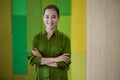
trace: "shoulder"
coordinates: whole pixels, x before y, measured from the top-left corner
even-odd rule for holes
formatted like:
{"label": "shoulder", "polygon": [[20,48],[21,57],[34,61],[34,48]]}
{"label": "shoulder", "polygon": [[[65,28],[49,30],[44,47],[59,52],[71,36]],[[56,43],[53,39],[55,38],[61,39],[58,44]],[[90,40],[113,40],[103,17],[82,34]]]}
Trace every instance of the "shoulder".
{"label": "shoulder", "polygon": [[60,36],[64,37],[62,38],[65,39],[69,40],[71,38],[69,36],[64,33],[60,31],[58,31],[59,35]]}
{"label": "shoulder", "polygon": [[34,35],[34,39],[40,38],[40,35],[41,37],[43,33],[41,32],[38,33]]}

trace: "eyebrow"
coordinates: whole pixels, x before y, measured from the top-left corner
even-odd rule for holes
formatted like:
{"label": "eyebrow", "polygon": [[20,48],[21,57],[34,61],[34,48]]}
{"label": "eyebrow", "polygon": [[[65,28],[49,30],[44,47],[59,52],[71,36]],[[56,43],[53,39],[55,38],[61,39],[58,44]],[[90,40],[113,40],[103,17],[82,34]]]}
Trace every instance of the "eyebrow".
{"label": "eyebrow", "polygon": [[[46,16],[50,16],[48,15],[43,15]],[[58,16],[56,15],[51,15],[54,16]]]}

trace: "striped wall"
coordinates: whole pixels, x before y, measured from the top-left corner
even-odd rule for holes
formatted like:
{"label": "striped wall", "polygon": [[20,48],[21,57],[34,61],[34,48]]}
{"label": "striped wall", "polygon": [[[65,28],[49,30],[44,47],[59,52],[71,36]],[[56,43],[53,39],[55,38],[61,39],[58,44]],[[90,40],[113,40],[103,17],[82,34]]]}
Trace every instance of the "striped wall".
{"label": "striped wall", "polygon": [[[8,52],[5,52],[6,56],[9,52],[9,58],[2,58],[3,55],[0,55],[0,56],[3,60],[1,62],[3,65],[4,66],[0,68],[2,69],[1,73],[6,73],[1,76],[0,75],[0,79],[5,79],[5,80],[9,79],[14,80],[29,80],[34,79],[34,72],[35,68],[29,65],[27,62],[26,57],[27,59],[27,54],[30,53],[32,45],[31,44],[32,40],[34,35],[44,29],[44,25],[42,22],[42,12],[45,6],[49,4],[55,4],[59,7],[61,12],[60,15],[61,15],[60,20],[58,24],[58,29],[63,32],[71,38],[72,52],[72,61],[71,68],[68,73],[69,73],[69,80],[78,79],[85,79],[85,13],[85,1],[83,0],[78,1],[66,0],[64,2],[61,0],[50,0],[52,1],[44,0],[34,0],[36,1],[30,0],[15,0],[9,1],[1,0],[1,4],[0,7],[5,7],[3,8],[5,9],[1,8],[0,10],[2,17],[0,19],[1,25],[0,23],[1,36],[3,37],[0,41],[1,47],[0,47],[1,49],[4,44],[5,47],[9,47],[8,50]],[[5,40],[6,37],[4,36],[9,36],[9,39],[6,40],[9,42],[9,46],[5,45],[6,41],[3,45],[1,41]],[[8,71],[9,72],[4,71],[6,70],[6,66],[5,60],[9,61],[9,65],[7,67],[10,67],[7,69]],[[3,30],[2,31],[4,25],[6,25],[6,30],[8,30],[6,34],[2,34],[4,33]],[[3,21],[4,17],[3,16],[6,16],[6,20],[8,24],[8,27]],[[79,14],[81,16],[83,18],[73,17]],[[81,9],[79,10],[83,13],[77,13],[76,15],[77,9]],[[77,21],[80,21],[78,20],[83,21],[83,22],[76,24]],[[79,2],[84,5],[79,6],[78,2]],[[2,49],[4,50],[0,52],[3,53],[5,49]],[[78,33],[81,32],[81,33],[79,36]],[[76,71],[79,70],[80,70],[80,72]],[[72,39],[75,38],[77,39]],[[82,48],[77,48],[80,47]],[[79,66],[74,66],[77,65]],[[78,75],[80,74],[81,76]],[[83,15],[84,13],[84,17]],[[77,59],[77,63],[76,61]],[[9,73],[9,77],[8,75]]]}
{"label": "striped wall", "polygon": [[[103,0],[99,1],[100,0],[64,0],[66,1],[60,0],[0,0],[0,60],[0,80],[34,80],[34,75],[35,67],[30,66],[27,62],[26,58],[28,53],[30,53],[31,49],[31,43],[34,35],[44,29],[44,25],[42,22],[42,11],[46,5],[51,4],[55,4],[60,7],[61,13],[62,11],[61,15],[60,20],[58,24],[58,29],[62,31],[66,34],[71,38],[72,60],[71,67],[68,73],[69,73],[69,80],[119,80],[120,78],[119,76],[120,72],[120,57],[120,48],[120,44],[119,46],[120,40],[119,36],[120,32],[120,23],[119,25],[120,17],[120,1],[118,0],[111,0],[107,1]],[[20,44],[19,48],[16,48],[17,44]],[[23,38],[22,40],[19,38]],[[23,50],[23,46],[25,47]],[[20,61],[21,59],[22,57],[22,61]],[[20,64],[17,63],[19,62]]]}

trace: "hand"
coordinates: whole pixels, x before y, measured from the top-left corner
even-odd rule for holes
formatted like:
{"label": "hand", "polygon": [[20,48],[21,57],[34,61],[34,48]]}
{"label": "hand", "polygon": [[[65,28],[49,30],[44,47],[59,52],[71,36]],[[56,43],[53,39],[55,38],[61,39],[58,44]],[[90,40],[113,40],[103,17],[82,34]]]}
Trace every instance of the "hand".
{"label": "hand", "polygon": [[37,57],[41,58],[42,56],[36,47],[33,51],[32,49],[32,54]]}
{"label": "hand", "polygon": [[58,62],[63,61],[67,63],[70,62],[70,58],[69,57],[68,58],[69,54],[64,54],[55,58],[55,62]]}

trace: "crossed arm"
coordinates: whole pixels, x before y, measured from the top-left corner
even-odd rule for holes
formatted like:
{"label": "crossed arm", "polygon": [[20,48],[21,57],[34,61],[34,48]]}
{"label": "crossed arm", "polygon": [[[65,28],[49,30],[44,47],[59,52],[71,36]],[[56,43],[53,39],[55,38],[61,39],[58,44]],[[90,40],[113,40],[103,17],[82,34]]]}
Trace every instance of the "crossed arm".
{"label": "crossed arm", "polygon": [[39,51],[35,48],[36,49],[32,50],[32,54],[37,57],[41,58],[41,65],[47,65],[53,67],[57,67],[57,62],[61,62],[62,61],[68,63],[70,62],[70,58],[69,57],[68,58],[69,54],[65,53],[57,57],[49,58],[43,57]]}

